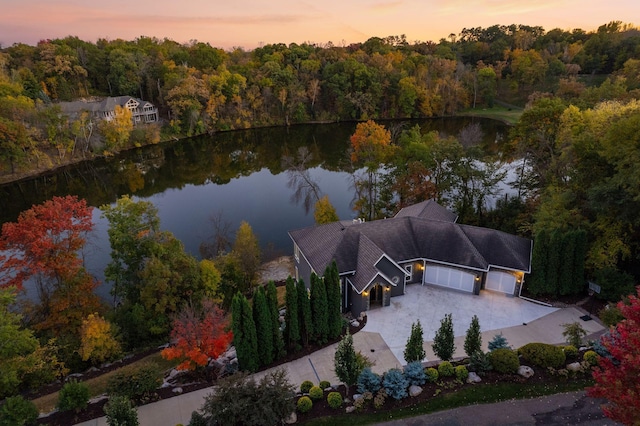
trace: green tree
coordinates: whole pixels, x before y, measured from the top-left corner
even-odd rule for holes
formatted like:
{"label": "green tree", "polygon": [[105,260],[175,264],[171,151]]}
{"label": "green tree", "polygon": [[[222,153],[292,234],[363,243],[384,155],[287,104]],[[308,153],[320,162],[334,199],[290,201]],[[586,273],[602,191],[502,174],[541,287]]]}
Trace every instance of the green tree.
{"label": "green tree", "polygon": [[353,337],[348,332],[337,345],[334,357],[334,367],[336,375],[339,379],[347,385],[347,389],[356,383],[359,375],[361,371],[358,365],[357,356],[353,344]]}
{"label": "green tree", "polygon": [[242,288],[237,290],[244,292],[249,290],[255,283],[256,275],[261,263],[261,253],[257,238],[254,233],[250,225],[246,222],[242,221],[236,235],[232,250],[232,254],[237,257],[243,276]]}
{"label": "green tree", "polygon": [[308,346],[310,338],[312,337],[313,330],[313,326],[309,293],[304,282],[301,278],[297,283],[296,290],[298,301],[299,324],[301,340],[305,346]]}
{"label": "green tree", "polygon": [[341,310],[341,294],[342,296],[339,274],[335,260],[325,269],[324,279],[327,295],[328,330],[328,336],[330,339],[334,339],[341,335],[343,327],[343,318]]}
{"label": "green tree", "polygon": [[132,404],[130,399],[125,396],[113,395],[115,396],[110,396],[108,401],[104,408],[107,424],[109,426],[139,426],[138,414],[136,409]]}
{"label": "green tree", "polygon": [[492,67],[482,67],[477,72],[477,77],[478,93],[485,104],[490,108],[494,106],[494,102],[497,92],[497,75]]}
{"label": "green tree", "polygon": [[286,281],[286,293],[285,297],[286,301],[285,326],[286,339],[288,347],[297,350],[300,345],[300,335],[299,318],[300,316],[298,306],[298,298],[295,280],[290,275]]}
{"label": "green tree", "polygon": [[33,402],[25,399],[21,395],[6,398],[0,409],[0,426],[27,426],[36,424],[39,413],[37,408]]}
{"label": "green tree", "polygon": [[474,354],[482,351],[482,339],[480,326],[478,317],[474,315],[470,324],[470,326],[465,335],[464,348],[466,354],[471,357]]}
{"label": "green tree", "polygon": [[440,327],[436,332],[432,347],[435,354],[437,356],[443,361],[447,361],[451,360],[455,351],[453,326],[452,321],[452,315],[447,313],[441,321]]}
{"label": "green tree", "polygon": [[316,202],[314,211],[314,215],[315,223],[318,225],[339,221],[339,218],[337,214],[335,209],[329,200],[328,195],[325,195]]}
{"label": "green tree", "polygon": [[548,244],[549,242],[547,230],[542,229],[535,235],[532,253],[532,273],[529,282],[529,290],[533,295],[546,293],[546,282],[547,260]]}
{"label": "green tree", "polygon": [[322,344],[326,342],[328,331],[328,321],[327,298],[326,290],[323,278],[319,277],[313,272],[311,276],[310,299],[312,318],[313,335],[318,342]]}
{"label": "green tree", "polygon": [[421,362],[425,358],[426,354],[423,345],[424,341],[423,336],[423,330],[419,320],[415,323],[412,323],[411,332],[410,336],[406,344],[404,352],[404,358],[407,363],[416,362]]}
{"label": "green tree", "polygon": [[271,323],[272,319],[263,286],[259,287],[254,296],[253,301],[253,317],[256,329],[257,339],[257,345],[259,360],[261,365],[269,365],[274,359],[273,336]]}
{"label": "green tree", "polygon": [[276,359],[283,357],[286,353],[284,345],[284,341],[280,325],[280,317],[278,307],[278,297],[275,283],[272,279],[267,285],[266,295],[271,317],[271,323],[274,353]]}
{"label": "green tree", "polygon": [[256,326],[252,315],[252,311],[248,301],[244,295],[237,293],[232,302],[232,327],[234,339],[234,345],[236,349],[238,359],[239,367],[244,370],[251,372],[255,372],[258,368],[260,364],[258,357]]}
{"label": "green tree", "polygon": [[74,381],[66,382],[59,393],[58,398],[57,408],[62,411],[73,410],[78,413],[87,407],[90,395],[88,386],[85,383]]}

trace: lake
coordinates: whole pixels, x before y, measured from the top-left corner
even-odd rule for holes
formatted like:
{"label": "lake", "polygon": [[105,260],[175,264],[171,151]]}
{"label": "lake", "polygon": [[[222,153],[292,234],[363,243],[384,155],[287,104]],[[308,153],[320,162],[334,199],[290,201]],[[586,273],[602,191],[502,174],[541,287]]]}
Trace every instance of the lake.
{"label": "lake", "polygon": [[[301,172],[306,171],[305,177],[316,183],[321,194],[327,194],[342,220],[356,217],[350,205],[355,200],[347,152],[350,136],[355,130],[356,123],[334,123],[257,129],[220,133],[141,148],[110,157],[63,168],[53,173],[0,186],[0,222],[15,221],[20,212],[55,196],[76,195],[95,207],[113,203],[124,193],[151,202],[158,208],[162,229],[170,231],[183,242],[187,251],[199,258],[199,246],[213,236],[212,216],[217,216],[230,225],[232,236],[242,220],[247,221],[252,227],[264,251],[273,255],[290,253],[292,249],[287,230],[313,225],[313,205],[310,210],[292,198],[296,185],[291,185],[296,176],[283,165],[283,158],[290,157],[295,164],[301,147],[310,154]],[[434,130],[456,136],[466,125],[479,123],[483,131],[483,147],[490,151],[500,150],[500,141],[505,141],[508,126],[498,121],[466,117],[383,122],[386,126],[408,128],[418,123],[424,132]],[[95,227],[84,253],[87,269],[102,281],[104,267],[109,262],[108,224],[97,207],[93,216]],[[98,290],[101,296],[108,297],[109,288],[105,284]]]}

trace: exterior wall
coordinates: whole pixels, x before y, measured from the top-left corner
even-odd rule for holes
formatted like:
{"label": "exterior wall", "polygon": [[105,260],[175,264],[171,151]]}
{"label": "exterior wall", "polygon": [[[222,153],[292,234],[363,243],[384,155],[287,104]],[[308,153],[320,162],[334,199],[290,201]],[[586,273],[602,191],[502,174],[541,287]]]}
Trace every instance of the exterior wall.
{"label": "exterior wall", "polygon": [[405,294],[405,284],[403,280],[402,280],[395,286],[391,286],[390,291],[391,298],[392,297],[399,296]]}
{"label": "exterior wall", "polygon": [[350,309],[353,316],[357,317],[363,312],[368,311],[368,291],[366,296],[364,296],[364,292],[361,294],[357,294],[353,288],[350,284],[348,284],[349,290],[351,293],[351,305]]}
{"label": "exterior wall", "polygon": [[406,270],[410,266],[411,271],[411,275],[405,284],[423,284],[424,268],[424,261],[415,261],[413,262],[402,263],[401,266]]}
{"label": "exterior wall", "polygon": [[304,280],[306,288],[309,289],[310,287],[310,278],[312,271],[311,267],[302,254],[294,245],[294,265],[298,272],[298,278]]}
{"label": "exterior wall", "polygon": [[404,275],[401,270],[386,257],[382,257],[376,264],[375,267],[383,273],[387,277],[393,281],[397,285],[401,285],[404,281]]}

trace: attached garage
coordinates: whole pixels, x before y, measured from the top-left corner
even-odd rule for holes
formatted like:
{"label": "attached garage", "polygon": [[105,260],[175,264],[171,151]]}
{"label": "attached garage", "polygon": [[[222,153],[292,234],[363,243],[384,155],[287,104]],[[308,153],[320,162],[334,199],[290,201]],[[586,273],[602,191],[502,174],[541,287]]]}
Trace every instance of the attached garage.
{"label": "attached garage", "polygon": [[424,283],[431,284],[454,289],[472,293],[474,292],[475,281],[476,275],[458,269],[442,266],[428,265],[425,270],[425,274]]}
{"label": "attached garage", "polygon": [[496,271],[489,271],[486,276],[485,287],[486,290],[491,290],[504,293],[511,295],[514,295],[516,286],[516,276],[512,274],[506,272]]}

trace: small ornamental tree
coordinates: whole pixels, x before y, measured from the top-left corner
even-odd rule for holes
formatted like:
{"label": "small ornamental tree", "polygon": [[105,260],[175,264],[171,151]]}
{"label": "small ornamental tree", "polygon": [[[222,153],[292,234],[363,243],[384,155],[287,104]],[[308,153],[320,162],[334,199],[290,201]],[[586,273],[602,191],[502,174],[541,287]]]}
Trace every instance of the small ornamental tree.
{"label": "small ornamental tree", "polygon": [[451,360],[455,351],[453,326],[452,321],[452,315],[447,313],[441,321],[441,326],[436,332],[432,347],[434,352],[441,360],[446,361]]}
{"label": "small ornamental tree", "polygon": [[417,322],[412,324],[411,333],[406,345],[404,352],[404,357],[406,362],[409,363],[417,361],[420,362],[425,358],[426,354],[424,350],[423,343],[423,330],[419,319]]}
{"label": "small ornamental tree", "polygon": [[285,297],[286,303],[285,324],[286,342],[289,348],[296,350],[300,347],[299,311],[298,306],[298,299],[295,281],[290,275],[286,281],[286,292]]}
{"label": "small ornamental tree", "polygon": [[608,400],[608,404],[603,407],[604,414],[618,422],[625,424],[636,424],[640,418],[640,382],[638,378],[640,374],[640,297],[640,285],[636,289],[639,296],[631,295],[626,303],[622,302],[618,303],[618,307],[625,318],[615,326],[615,330],[606,337],[602,338],[601,342],[605,349],[609,352],[611,357],[600,357],[592,374],[596,384],[587,390],[590,397],[604,398]]}
{"label": "small ornamental tree", "polygon": [[356,384],[361,371],[358,365],[357,355],[353,345],[353,337],[348,332],[338,344],[334,358],[334,365],[336,376],[347,385],[347,393],[349,387]]}
{"label": "small ornamental tree", "polygon": [[471,322],[470,326],[466,333],[464,344],[464,349],[466,354],[470,356],[477,352],[481,351],[482,339],[478,317],[474,315]]}
{"label": "small ornamental tree", "polygon": [[94,364],[100,363],[114,359],[120,354],[121,350],[119,342],[115,339],[111,323],[100,316],[96,314],[91,314],[83,321],[80,334],[81,344],[79,351],[83,361],[91,360]]}
{"label": "small ornamental tree", "polygon": [[178,359],[183,361],[177,366],[177,370],[193,370],[205,366],[210,358],[216,358],[227,349],[233,337],[232,331],[228,331],[229,322],[224,313],[210,300],[203,300],[201,308],[196,308],[189,304],[177,315],[173,322],[173,328],[171,332],[171,338],[175,343],[161,352],[162,357],[169,360]]}

